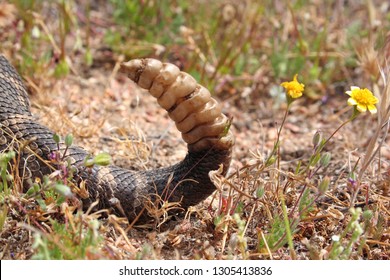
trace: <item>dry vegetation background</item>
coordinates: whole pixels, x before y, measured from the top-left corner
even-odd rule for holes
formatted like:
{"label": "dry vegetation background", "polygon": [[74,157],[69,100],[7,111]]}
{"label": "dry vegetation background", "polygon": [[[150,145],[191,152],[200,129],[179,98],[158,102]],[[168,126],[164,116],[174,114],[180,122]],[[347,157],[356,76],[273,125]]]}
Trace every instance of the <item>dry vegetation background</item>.
{"label": "dry vegetation background", "polygon": [[[29,89],[33,112],[40,121],[62,136],[72,133],[76,143],[95,153],[102,151],[110,153],[115,164],[135,170],[155,168],[176,163],[186,155],[186,147],[172,123],[153,99],[117,72],[119,63],[132,58],[152,57],[171,62],[190,73],[222,103],[224,112],[233,118],[232,130],[237,139],[230,174],[223,179],[213,174],[217,190],[213,196],[187,212],[170,217],[157,216],[154,223],[147,225],[131,225],[125,220],[114,216],[76,211],[76,202],[49,188],[28,196],[18,191],[17,180],[4,176],[8,162],[1,156],[0,259],[310,259],[390,259],[389,207],[390,153],[388,133],[389,103],[390,5],[388,1],[299,0],[283,1],[182,1],[58,0],[52,1],[14,0],[0,2],[0,52],[7,56],[23,77]],[[368,87],[380,100],[377,115],[363,114],[337,131],[321,151],[316,153],[316,136],[326,140],[351,116],[352,108],[348,106],[345,92],[351,86]],[[287,105],[280,83],[291,79],[296,73],[305,87],[304,96],[292,104],[280,134],[279,145],[275,146]],[[5,180],[12,186],[5,192]]]}

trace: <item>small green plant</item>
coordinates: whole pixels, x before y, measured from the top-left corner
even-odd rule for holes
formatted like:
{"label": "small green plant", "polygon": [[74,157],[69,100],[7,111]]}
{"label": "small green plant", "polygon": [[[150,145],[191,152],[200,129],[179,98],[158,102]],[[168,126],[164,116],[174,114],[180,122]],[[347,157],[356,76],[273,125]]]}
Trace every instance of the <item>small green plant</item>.
{"label": "small green plant", "polygon": [[[116,0],[110,0],[113,7],[113,17],[118,26],[114,28],[108,29],[105,35],[105,40],[107,44],[113,48],[116,52],[124,54],[128,56],[149,56],[164,49],[164,45],[170,42],[176,42],[175,37],[172,35],[179,33],[179,28],[184,22],[184,11],[188,3],[185,1],[179,1],[179,3],[168,1],[161,3],[157,1],[150,1],[140,2],[128,0],[124,1]],[[127,47],[131,44],[131,48]]]}
{"label": "small green plant", "polygon": [[52,136],[57,145],[58,149],[57,151],[53,151],[50,157],[54,169],[53,173],[48,176],[44,176],[41,180],[36,178],[35,182],[31,182],[31,186],[24,195],[28,198],[34,197],[42,209],[46,211],[46,205],[54,200],[57,205],[61,205],[66,199],[72,197],[72,192],[70,186],[73,179],[75,170],[72,166],[69,160],[65,160],[67,152],[73,141],[73,136],[70,134],[65,137],[65,149],[63,155],[60,154],[60,143],[61,137],[56,134]]}
{"label": "small green plant", "polygon": [[264,252],[264,254],[267,250],[268,247],[271,251],[271,252],[276,250],[285,245],[287,241],[286,230],[285,228],[286,224],[282,218],[276,215],[275,214],[272,221],[270,221],[270,225],[267,229],[264,240],[263,238],[259,238],[258,248],[257,248],[259,252]]}
{"label": "small green plant", "polygon": [[238,249],[243,259],[248,259],[249,256],[247,248],[247,239],[245,235],[246,231],[246,227],[247,221],[241,217],[239,213],[235,213],[234,215],[233,213],[233,221],[235,222],[236,226],[237,227],[236,232],[232,233],[232,234],[229,241],[229,249],[231,250],[231,254],[234,255],[236,249]]}
{"label": "small green plant", "polygon": [[15,152],[13,151],[8,151],[10,152],[1,153],[0,156],[0,172],[1,176],[0,187],[0,192],[5,194],[9,194],[9,182],[13,182],[13,178],[11,174],[9,174],[8,170],[10,162],[15,158]]}
{"label": "small green plant", "polygon": [[0,175],[1,173],[0,185],[0,232],[3,229],[9,210],[7,203],[5,203],[7,199],[11,192],[10,191],[14,183],[13,176],[9,173],[9,169],[11,161],[15,158],[15,151],[10,151],[8,152],[4,152],[0,153]]}
{"label": "small green plant", "polygon": [[[71,31],[78,27],[73,10],[74,1],[57,0],[48,2],[29,0],[14,0],[10,1],[17,11],[18,19],[16,28],[7,28],[4,33],[4,37],[12,41],[14,45],[20,45],[21,51],[21,58],[19,61],[18,67],[21,73],[28,73],[30,77],[37,80],[41,78],[53,75],[58,78],[68,75],[70,70],[68,54],[69,50],[67,50],[66,45],[67,38]],[[49,6],[58,13],[58,20],[53,24],[50,23],[39,13]]]}
{"label": "small green plant", "polygon": [[57,260],[82,259],[93,259],[98,258],[100,251],[100,247],[103,240],[99,233],[100,224],[98,220],[89,218],[87,220],[81,213],[74,215],[67,215],[68,223],[64,224],[55,220],[51,220],[52,232],[48,233],[39,232],[35,233],[34,238],[33,248],[35,252],[32,258],[35,259],[48,260],[53,259]]}
{"label": "small green plant", "polygon": [[364,216],[366,221],[372,217],[372,213],[370,210],[366,210],[363,214],[361,208],[350,208],[351,218],[343,232],[339,235],[334,235],[332,238],[332,247],[329,253],[329,259],[350,259],[354,245],[358,245],[358,250],[361,250],[364,243],[365,243],[364,232],[364,226],[358,221]]}

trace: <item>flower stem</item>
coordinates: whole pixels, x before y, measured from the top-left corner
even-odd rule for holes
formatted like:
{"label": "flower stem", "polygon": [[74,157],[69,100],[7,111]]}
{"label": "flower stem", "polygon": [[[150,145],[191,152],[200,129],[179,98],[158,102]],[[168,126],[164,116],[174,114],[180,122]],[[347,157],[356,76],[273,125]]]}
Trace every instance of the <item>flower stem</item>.
{"label": "flower stem", "polygon": [[287,117],[289,112],[290,106],[290,104],[288,104],[288,105],[283,118],[282,121],[281,125],[278,131],[277,138],[277,142],[279,142],[281,132]]}
{"label": "flower stem", "polygon": [[273,158],[273,157],[278,149],[280,141],[280,137],[282,129],[285,123],[286,119],[287,118],[290,106],[291,103],[288,103],[288,105],[282,120],[282,122],[277,132],[277,138],[273,147],[273,149],[271,153],[269,155],[265,162],[265,165],[268,166],[268,165],[271,161]]}
{"label": "flower stem", "polygon": [[339,130],[347,124],[354,120],[358,115],[358,113],[354,112],[352,116],[346,121],[339,126],[323,143],[319,146],[319,151],[317,152],[320,152],[330,140]]}

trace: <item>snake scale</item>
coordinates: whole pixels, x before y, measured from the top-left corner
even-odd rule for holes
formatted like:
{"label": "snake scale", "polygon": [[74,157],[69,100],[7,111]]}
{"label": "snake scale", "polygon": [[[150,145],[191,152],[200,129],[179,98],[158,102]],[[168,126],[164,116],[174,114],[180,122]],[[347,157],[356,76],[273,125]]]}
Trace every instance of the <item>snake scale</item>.
{"label": "snake scale", "polygon": [[[96,166],[86,169],[81,167],[89,153],[82,148],[75,145],[70,146],[65,154],[65,161],[70,163],[74,171],[74,178],[86,185],[87,196],[79,197],[84,209],[88,209],[94,202],[94,209],[108,209],[114,214],[127,217],[129,221],[139,220],[147,221],[152,219],[145,209],[145,203],[159,199],[166,202],[179,202],[183,209],[196,204],[208,197],[216,189],[209,177],[209,172],[222,166],[225,175],[230,164],[234,138],[228,127],[229,120],[221,111],[220,107],[208,90],[197,83],[195,79],[171,63],[163,63],[154,59],[136,59],[121,64],[121,71],[137,84],[148,91],[156,98],[159,105],[165,109],[176,125],[188,147],[188,153],[180,163],[164,168],[136,172],[112,165],[104,166]],[[60,143],[59,148],[53,137],[54,133],[35,119],[30,110],[30,103],[26,89],[21,78],[4,56],[0,55],[0,152],[12,150],[17,153],[17,168],[25,191],[32,180],[51,174],[56,168],[53,158],[53,152],[64,153],[65,143]]]}

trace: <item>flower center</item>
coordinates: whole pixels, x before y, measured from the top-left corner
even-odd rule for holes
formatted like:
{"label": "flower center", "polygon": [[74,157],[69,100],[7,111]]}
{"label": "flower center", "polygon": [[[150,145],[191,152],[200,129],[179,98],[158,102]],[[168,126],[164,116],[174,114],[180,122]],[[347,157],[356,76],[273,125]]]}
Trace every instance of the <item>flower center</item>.
{"label": "flower center", "polygon": [[351,97],[357,101],[357,103],[366,105],[370,104],[374,104],[376,103],[374,97],[371,92],[367,89],[366,88],[364,89],[356,89],[352,91],[351,96]]}

